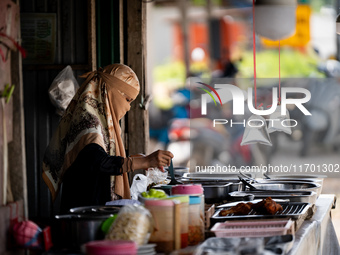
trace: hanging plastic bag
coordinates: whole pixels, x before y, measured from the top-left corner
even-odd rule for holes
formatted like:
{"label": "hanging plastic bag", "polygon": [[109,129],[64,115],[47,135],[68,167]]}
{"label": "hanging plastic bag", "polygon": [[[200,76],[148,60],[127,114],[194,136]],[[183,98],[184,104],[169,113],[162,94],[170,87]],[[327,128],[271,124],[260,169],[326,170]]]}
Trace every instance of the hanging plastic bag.
{"label": "hanging plastic bag", "polygon": [[[290,125],[290,120],[289,122],[290,116],[288,111],[286,108],[286,113],[285,115],[281,115],[281,105],[278,105],[274,113],[271,114],[269,119],[273,121],[269,121],[268,126],[268,133],[271,133],[277,131],[281,131],[286,133],[290,135],[292,133]],[[284,124],[283,126],[283,122],[287,122]]]}
{"label": "hanging plastic bag", "polygon": [[111,226],[109,231],[106,236],[106,239],[113,240],[128,240],[135,241],[138,245],[142,245],[147,243],[149,239],[150,235],[153,230],[153,224],[152,217],[149,211],[142,206],[134,205],[125,205],[120,211],[117,217]]}
{"label": "hanging plastic bag", "polygon": [[145,175],[141,174],[136,174],[133,179],[133,181],[130,189],[131,197],[134,200],[138,200],[138,195],[141,193],[146,191],[148,185],[147,178]]}
{"label": "hanging plastic bag", "polygon": [[52,83],[48,91],[51,103],[57,108],[56,113],[61,116],[64,112],[74,96],[79,87],[79,86],[73,74],[72,68],[69,65],[63,69],[55,78]]}
{"label": "hanging plastic bag", "polygon": [[259,143],[270,146],[272,146],[271,140],[267,129],[266,120],[261,116],[255,115],[253,115],[248,119],[241,144],[241,146],[250,144]]}
{"label": "hanging plastic bag", "polygon": [[157,167],[155,168],[149,168],[147,171],[147,175],[146,173],[147,179],[147,186],[152,185],[163,184],[167,184],[170,182],[167,179],[168,172],[163,172],[159,169]]}

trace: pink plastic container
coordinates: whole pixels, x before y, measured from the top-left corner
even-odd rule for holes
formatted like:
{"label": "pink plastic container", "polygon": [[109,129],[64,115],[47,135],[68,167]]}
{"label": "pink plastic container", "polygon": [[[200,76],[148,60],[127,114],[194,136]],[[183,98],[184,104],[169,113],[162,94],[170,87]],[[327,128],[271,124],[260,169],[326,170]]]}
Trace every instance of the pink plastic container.
{"label": "pink plastic container", "polygon": [[146,208],[149,206],[174,206],[174,202],[170,200],[146,200],[144,204]]}
{"label": "pink plastic container", "polygon": [[194,195],[199,196],[203,194],[203,188],[201,184],[189,184],[187,185],[176,185],[172,187],[172,195]]}
{"label": "pink plastic container", "polygon": [[86,254],[89,255],[113,255],[111,254],[120,255],[136,255],[137,253],[137,245],[136,243],[132,241],[114,240],[102,240],[98,241],[94,241],[90,242],[85,245],[86,249]]}

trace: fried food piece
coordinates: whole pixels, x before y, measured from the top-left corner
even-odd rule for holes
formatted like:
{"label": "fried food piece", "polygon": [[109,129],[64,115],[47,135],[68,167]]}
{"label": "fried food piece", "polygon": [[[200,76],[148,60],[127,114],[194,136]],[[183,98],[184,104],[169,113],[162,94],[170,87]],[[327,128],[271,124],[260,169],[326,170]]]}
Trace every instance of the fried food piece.
{"label": "fried food piece", "polygon": [[267,197],[267,198],[253,205],[252,208],[257,214],[268,215],[273,215],[277,213],[278,211],[282,211],[283,210],[282,206],[274,201],[273,201],[271,197]]}
{"label": "fried food piece", "polygon": [[257,203],[253,204],[252,205],[252,209],[257,212],[260,212],[262,209],[264,205],[265,204],[264,199],[263,200]]}
{"label": "fried food piece", "polygon": [[264,200],[264,205],[263,207],[264,209],[267,213],[268,214],[274,215],[275,214],[279,211],[279,212],[283,211],[283,210],[282,206],[271,199],[271,197],[269,197]]}
{"label": "fried food piece", "polygon": [[219,214],[221,216],[225,216],[229,214],[240,215],[245,215],[249,214],[249,213],[252,209],[251,205],[248,204],[250,203],[244,204],[246,203],[240,203],[235,206],[234,206],[229,209],[225,210],[221,210]]}
{"label": "fried food piece", "polygon": [[240,203],[226,210],[221,210],[219,214],[219,216],[227,216],[228,214],[241,215],[248,215],[253,209],[257,214],[268,215],[273,215],[279,212],[283,211],[283,210],[282,206],[271,199],[271,197],[269,197],[265,199],[255,204],[254,204],[250,202],[246,203]]}

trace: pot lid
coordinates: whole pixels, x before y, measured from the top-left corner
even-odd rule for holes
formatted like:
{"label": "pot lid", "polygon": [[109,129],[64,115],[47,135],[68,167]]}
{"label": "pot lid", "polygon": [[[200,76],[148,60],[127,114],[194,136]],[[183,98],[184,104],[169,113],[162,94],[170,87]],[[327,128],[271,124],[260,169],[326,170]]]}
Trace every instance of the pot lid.
{"label": "pot lid", "polygon": [[59,220],[66,220],[75,221],[92,220],[101,220],[106,219],[114,215],[115,214],[62,214],[60,215],[55,215],[55,218]]}
{"label": "pot lid", "polygon": [[76,214],[88,214],[92,215],[95,214],[114,214],[118,213],[121,208],[121,206],[86,206],[82,207],[71,208],[69,213]]}

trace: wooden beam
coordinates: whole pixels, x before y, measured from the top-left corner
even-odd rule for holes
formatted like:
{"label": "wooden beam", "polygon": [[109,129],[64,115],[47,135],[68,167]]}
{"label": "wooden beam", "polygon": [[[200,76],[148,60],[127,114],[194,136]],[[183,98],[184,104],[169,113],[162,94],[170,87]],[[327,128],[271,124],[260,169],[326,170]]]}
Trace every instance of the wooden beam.
{"label": "wooden beam", "polygon": [[[119,46],[119,63],[124,63],[124,17],[124,0],[119,0]],[[122,134],[122,138],[124,145],[125,148],[128,148],[128,140],[127,136],[128,130],[127,125],[126,127],[127,122],[124,117],[120,120],[121,130],[123,130]]]}
{"label": "wooden beam", "polygon": [[[67,65],[61,64],[53,64],[47,65],[47,64],[45,65],[24,65],[25,70],[35,71],[38,70],[60,70],[64,69]],[[91,64],[76,64],[72,65],[72,64],[70,65],[73,70],[86,70],[91,71],[93,67]]]}
{"label": "wooden beam", "polygon": [[120,63],[124,63],[124,13],[124,5],[123,0],[119,0],[119,47]]}
{"label": "wooden beam", "polygon": [[[8,151],[9,159],[10,179],[12,184],[12,188],[14,199],[14,201],[23,200],[23,210],[25,218],[29,217],[28,216],[27,183],[26,168],[26,157],[25,134],[24,109],[24,103],[23,88],[22,65],[22,60],[21,56],[19,52],[12,52],[11,59],[11,75],[12,83],[15,84],[15,92],[12,99],[13,103],[13,141],[9,144]],[[20,21],[19,24],[20,27]]]}
{"label": "wooden beam", "polygon": [[132,105],[128,115],[128,121],[127,125],[128,135],[128,154],[146,153],[149,139],[149,133],[148,114],[147,110],[143,109],[139,106],[146,97],[147,96],[146,67],[145,63],[146,55],[146,5],[145,1],[137,0],[129,0],[125,6],[126,10],[126,30],[124,50],[126,58],[125,59],[125,63],[133,69],[139,78],[140,86],[140,93]]}
{"label": "wooden beam", "polygon": [[88,0],[88,43],[89,41],[88,48],[88,64],[90,65],[91,71],[96,70],[97,68],[97,63],[96,58],[97,60],[96,51],[96,25],[95,6],[95,0]]}

